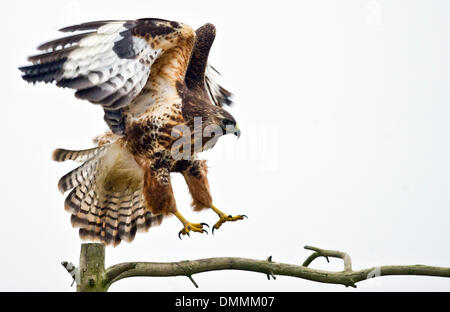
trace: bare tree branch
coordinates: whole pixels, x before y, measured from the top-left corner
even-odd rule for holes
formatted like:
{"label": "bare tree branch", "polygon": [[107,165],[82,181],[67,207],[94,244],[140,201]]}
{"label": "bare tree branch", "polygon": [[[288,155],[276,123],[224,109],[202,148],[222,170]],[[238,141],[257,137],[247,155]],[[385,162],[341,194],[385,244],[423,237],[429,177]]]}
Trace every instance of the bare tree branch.
{"label": "bare tree branch", "polygon": [[351,272],[352,270],[351,258],[350,257],[347,253],[339,251],[321,249],[316,247],[308,246],[304,246],[305,249],[314,251],[316,251],[312,254],[304,261],[303,266],[308,267],[309,264],[315,259],[319,257],[325,257],[328,263],[330,262],[329,257],[339,258],[343,260],[344,262],[344,272]]}
{"label": "bare tree branch", "polygon": [[[318,282],[344,285],[348,287],[356,287],[356,283],[367,279],[391,275],[410,275],[444,277],[450,277],[450,268],[421,265],[390,265],[370,268],[354,271],[352,269],[350,256],[344,252],[329,250],[306,246],[305,249],[315,251],[312,255],[308,257],[302,265],[289,264],[273,262],[271,256],[265,260],[260,260],[231,257],[212,258],[168,263],[146,262],[131,262],[114,265],[105,270],[101,280],[88,283],[81,281],[81,285],[89,285],[78,289],[82,291],[90,291],[90,286],[94,290],[100,290],[95,285],[101,285],[105,291],[115,282],[125,278],[141,276],[163,277],[176,276],[187,276],[197,288],[197,283],[193,280],[192,275],[199,273],[222,270],[238,270],[262,273],[274,279],[276,275],[295,277]],[[340,272],[325,271],[307,267],[315,259],[322,256],[326,258],[332,257],[343,259],[344,263],[344,270]],[[83,244],[82,248],[87,245],[104,245],[98,244]],[[96,274],[90,274],[91,279]],[[80,264],[80,270],[84,270]]]}

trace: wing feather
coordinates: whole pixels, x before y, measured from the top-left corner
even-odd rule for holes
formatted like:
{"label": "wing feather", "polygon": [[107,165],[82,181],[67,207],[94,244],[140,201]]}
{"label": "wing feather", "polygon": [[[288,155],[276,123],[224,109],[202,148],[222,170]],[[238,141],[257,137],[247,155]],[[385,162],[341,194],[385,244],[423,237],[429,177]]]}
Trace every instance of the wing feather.
{"label": "wing feather", "polygon": [[214,67],[208,64],[206,68],[205,79],[205,87],[208,92],[211,99],[215,105],[222,106],[226,105],[230,106],[233,104],[232,97],[232,93],[220,85],[219,82],[221,75]]}
{"label": "wing feather", "polygon": [[33,65],[18,68],[23,72],[23,79],[29,82],[51,82],[55,81],[57,86],[75,89],[75,96],[102,106],[105,112],[105,120],[112,131],[117,134],[123,134],[125,130],[125,122],[122,108],[128,106],[140,93],[146,84],[151,72],[152,65],[164,52],[177,44],[176,36],[182,36],[190,27],[179,23],[156,19],[142,19],[133,21],[98,21],[71,26],[61,29],[62,32],[86,31],[81,33],[50,41],[39,46],[37,49],[47,51],[27,58]]}
{"label": "wing feather", "polygon": [[216,35],[216,29],[214,25],[207,23],[196,30],[196,39],[195,46],[186,75],[186,84],[192,88],[200,87],[207,93],[213,103],[219,106],[232,105],[232,93],[222,87],[219,82],[221,77],[220,73],[213,67],[212,67],[208,61],[210,50],[214,42]]}

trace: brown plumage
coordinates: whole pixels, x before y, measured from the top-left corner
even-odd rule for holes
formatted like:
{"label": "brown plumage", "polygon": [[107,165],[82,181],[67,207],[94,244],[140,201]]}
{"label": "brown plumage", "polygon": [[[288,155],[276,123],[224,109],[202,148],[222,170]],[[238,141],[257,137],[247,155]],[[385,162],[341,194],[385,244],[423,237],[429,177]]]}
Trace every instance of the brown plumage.
{"label": "brown plumage", "polygon": [[[56,150],[52,156],[55,161],[75,160],[84,163],[60,179],[58,186],[61,192],[71,191],[65,201],[65,209],[72,214],[71,221],[73,226],[80,228],[79,233],[82,239],[96,240],[116,246],[123,240],[131,242],[138,231],[147,231],[151,226],[160,225],[164,216],[175,214],[183,224],[182,235],[187,234],[191,231],[204,232],[203,225],[190,223],[178,213],[170,180],[170,172],[178,172],[183,174],[192,196],[194,210],[211,208],[222,218],[217,228],[225,221],[223,213],[213,206],[208,183],[206,161],[195,160],[195,154],[213,146],[221,135],[231,132],[239,136],[235,120],[222,106],[231,104],[231,93],[216,83],[210,73],[215,71],[208,63],[208,56],[215,37],[215,27],[209,23],[195,31],[185,24],[158,19],[142,19],[133,21],[99,21],[62,28],[64,32],[87,31],[43,44],[38,49],[50,51],[28,58],[33,65],[22,67],[23,79],[30,82],[56,82],[57,86],[75,89],[76,97],[101,105],[105,113],[105,120],[111,130],[95,139],[97,147],[83,151]],[[188,159],[178,159],[174,156],[173,149],[181,138],[187,140],[181,151],[186,152],[189,147]],[[205,135],[206,129],[213,126],[226,132]],[[181,129],[189,129],[188,135]]]}

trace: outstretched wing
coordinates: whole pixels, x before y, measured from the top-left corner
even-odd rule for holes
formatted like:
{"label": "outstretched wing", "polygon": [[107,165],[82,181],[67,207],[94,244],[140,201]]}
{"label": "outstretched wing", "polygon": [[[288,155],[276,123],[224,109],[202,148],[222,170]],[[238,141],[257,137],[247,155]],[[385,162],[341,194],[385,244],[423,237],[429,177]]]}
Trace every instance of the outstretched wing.
{"label": "outstretched wing", "polygon": [[23,79],[29,82],[51,82],[56,81],[56,86],[76,89],[75,96],[102,106],[105,112],[105,120],[112,131],[117,134],[124,134],[125,124],[122,112],[140,93],[147,82],[153,64],[164,52],[178,44],[180,38],[192,34],[192,29],[184,24],[157,19],[141,19],[132,21],[102,21],[86,23],[61,29],[62,32],[81,32],[74,35],[45,43],[38,47],[39,50],[47,50],[47,52],[27,58],[33,65],[18,68],[23,72]]}

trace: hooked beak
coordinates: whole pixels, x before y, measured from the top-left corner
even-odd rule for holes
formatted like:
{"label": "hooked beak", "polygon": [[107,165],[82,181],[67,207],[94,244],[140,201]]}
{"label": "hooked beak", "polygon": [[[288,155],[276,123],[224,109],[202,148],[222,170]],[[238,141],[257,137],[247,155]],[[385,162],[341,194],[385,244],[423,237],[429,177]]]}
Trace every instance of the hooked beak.
{"label": "hooked beak", "polygon": [[235,137],[236,135],[238,139],[240,138],[241,134],[241,132],[238,126],[236,125],[234,133]]}
{"label": "hooked beak", "polygon": [[240,138],[241,132],[238,126],[236,124],[236,126],[229,128],[225,128],[225,130],[226,134],[231,133],[238,137],[239,138]]}

